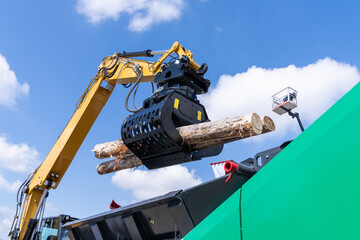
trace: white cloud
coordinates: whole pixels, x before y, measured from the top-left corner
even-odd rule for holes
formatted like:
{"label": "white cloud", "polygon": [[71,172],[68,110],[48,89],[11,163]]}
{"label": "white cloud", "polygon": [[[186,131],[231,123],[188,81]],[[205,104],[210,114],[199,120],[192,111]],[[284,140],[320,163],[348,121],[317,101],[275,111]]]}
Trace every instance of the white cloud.
{"label": "white cloud", "polygon": [[5,169],[11,170],[17,172],[27,172],[34,169],[39,163],[38,158],[39,154],[35,148],[29,147],[27,143],[14,144],[8,141],[6,135],[0,135],[0,168]]}
{"label": "white cloud", "polygon": [[7,236],[10,230],[11,225],[12,223],[12,219],[13,215],[15,212],[14,210],[8,207],[4,206],[0,206],[0,239],[7,239]]}
{"label": "white cloud", "polygon": [[90,22],[95,24],[108,19],[112,19],[116,22],[122,14],[127,14],[130,18],[128,29],[135,32],[141,32],[149,29],[154,25],[164,22],[179,19],[185,4],[183,0],[135,0],[131,1],[123,0],[78,0],[77,5],[77,9],[78,13],[85,15]]}
{"label": "white cloud", "polygon": [[198,184],[202,183],[201,179],[197,176],[196,176],[194,171],[189,171],[186,166],[177,165],[170,167],[147,171],[148,170],[135,170],[129,169],[117,172],[112,178],[112,183],[120,187],[120,188],[132,191],[133,196],[138,200],[146,199],[168,193],[168,192],[188,188]]}
{"label": "white cloud", "polygon": [[8,239],[8,234],[10,230],[12,222],[11,218],[2,218],[4,219],[0,219],[0,237],[1,237],[0,239]]}
{"label": "white cloud", "polygon": [[8,216],[9,216],[15,212],[12,211],[14,210],[6,206],[1,206],[0,204],[0,216],[5,216],[3,215]]}
{"label": "white cloud", "polygon": [[21,185],[21,181],[19,180],[14,181],[16,182],[11,183],[6,180],[1,174],[0,176],[0,190],[5,190],[9,192],[16,192],[20,186]]}
{"label": "white cloud", "polygon": [[269,135],[279,134],[284,135],[290,130],[300,131],[296,121],[287,115],[280,116],[272,112],[272,95],[284,88],[290,86],[298,91],[298,107],[293,111],[299,112],[301,118],[306,124],[310,124],[315,120],[355,85],[360,81],[360,74],[357,68],[348,64],[340,63],[329,58],[325,58],[304,67],[297,67],[293,65],[283,68],[266,69],[259,67],[253,66],[243,73],[238,73],[233,76],[227,75],[222,75],[219,80],[218,84],[211,90],[209,94],[201,97],[200,100],[206,107],[209,115],[211,119],[217,119],[254,112],[258,113],[261,116],[268,115],[274,120],[277,130]]}
{"label": "white cloud", "polygon": [[21,84],[18,82],[16,77],[14,71],[10,70],[10,67],[6,60],[6,58],[0,54],[0,105],[11,107],[16,106],[16,102],[17,98],[28,95],[30,87],[27,83]]}

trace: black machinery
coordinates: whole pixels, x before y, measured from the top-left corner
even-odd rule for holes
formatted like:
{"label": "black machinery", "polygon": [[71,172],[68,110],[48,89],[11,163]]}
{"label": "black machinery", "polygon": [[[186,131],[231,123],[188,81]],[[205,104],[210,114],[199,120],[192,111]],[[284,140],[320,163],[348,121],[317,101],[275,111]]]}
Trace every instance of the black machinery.
{"label": "black machinery", "polygon": [[[239,162],[231,161],[233,169],[224,175],[188,189],[173,191],[163,195],[106,212],[68,223],[63,226],[71,240],[79,240],[83,239],[98,240],[108,239],[112,240],[144,239],[180,240],[201,222],[263,167],[268,163],[292,141],[286,141],[282,145],[257,153],[253,158],[249,158]],[[226,172],[228,167],[224,166]]]}
{"label": "black machinery", "polygon": [[148,169],[152,169],[174,165],[200,159],[205,157],[218,155],[222,151],[223,145],[195,151],[182,144],[182,139],[176,129],[178,127],[209,121],[205,108],[199,102],[196,95],[206,93],[211,82],[203,77],[207,70],[207,64],[203,64],[200,69],[195,71],[188,66],[189,60],[185,55],[183,57],[167,64],[163,65],[162,71],[157,74],[154,81],[157,86],[157,90],[148,98],[143,102],[143,106],[133,114],[128,116],[122,124],[121,132],[122,138],[127,147],[137,156]]}

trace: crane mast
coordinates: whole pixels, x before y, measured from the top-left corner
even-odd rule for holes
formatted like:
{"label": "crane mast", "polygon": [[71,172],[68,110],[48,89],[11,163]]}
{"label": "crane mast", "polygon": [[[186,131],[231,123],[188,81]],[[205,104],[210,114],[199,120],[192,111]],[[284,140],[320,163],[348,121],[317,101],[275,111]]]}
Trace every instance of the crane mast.
{"label": "crane mast", "polygon": [[[103,59],[96,74],[80,98],[78,102],[76,110],[45,159],[42,163],[22,186],[23,190],[18,204],[19,214],[15,216],[13,226],[10,233],[11,239],[35,239],[39,237],[35,235],[40,228],[40,223],[46,199],[48,192],[51,188],[56,189],[89,131],[114,90],[116,84],[129,84],[138,82],[153,82],[156,74],[162,71],[161,67],[165,59],[173,53],[177,53],[179,57],[187,57],[189,60],[189,67],[196,71],[201,67],[194,62],[192,53],[184,48],[176,41],[169,50],[165,51],[154,52],[150,50],[129,53],[125,52],[121,53],[116,53]],[[152,57],[156,54],[162,54],[158,61],[152,62],[131,58],[134,57]]]}

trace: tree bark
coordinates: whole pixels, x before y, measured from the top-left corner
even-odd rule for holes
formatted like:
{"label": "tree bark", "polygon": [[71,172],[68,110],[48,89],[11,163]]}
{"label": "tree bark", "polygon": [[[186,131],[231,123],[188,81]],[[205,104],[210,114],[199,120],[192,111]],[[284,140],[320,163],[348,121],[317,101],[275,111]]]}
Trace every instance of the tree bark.
{"label": "tree bark", "polygon": [[196,150],[221,144],[225,142],[230,142],[234,139],[237,140],[242,138],[246,138],[257,135],[261,134],[263,128],[263,124],[261,118],[255,113],[242,116],[231,118],[191,125],[178,128],[179,133],[183,139],[183,143],[189,145],[191,149]]}
{"label": "tree bark", "polygon": [[123,157],[119,157],[115,159],[105,162],[98,164],[97,169],[98,174],[102,175],[105,174],[111,173],[116,171],[137,167],[143,165],[140,159],[134,155],[128,155],[130,156]]}
{"label": "tree bark", "polygon": [[109,142],[107,142],[95,145],[93,150],[91,150],[95,153],[95,157],[99,158],[100,159],[111,157],[114,157],[120,155],[126,156],[127,155],[133,155],[133,154],[130,149],[127,148],[122,139],[120,139],[115,141]]}
{"label": "tree bark", "polygon": [[[271,118],[266,116],[261,119],[256,113],[253,113],[242,116],[215,121],[196,124],[177,128],[179,133],[183,139],[183,143],[189,146],[193,151],[242,139],[270,132],[275,130],[275,125]],[[124,169],[135,167],[142,165],[141,160],[136,157],[126,146],[121,139],[116,141],[99,144],[95,146],[93,150],[97,158],[116,157],[116,159],[105,162],[98,165],[97,170],[99,174],[104,174]]]}

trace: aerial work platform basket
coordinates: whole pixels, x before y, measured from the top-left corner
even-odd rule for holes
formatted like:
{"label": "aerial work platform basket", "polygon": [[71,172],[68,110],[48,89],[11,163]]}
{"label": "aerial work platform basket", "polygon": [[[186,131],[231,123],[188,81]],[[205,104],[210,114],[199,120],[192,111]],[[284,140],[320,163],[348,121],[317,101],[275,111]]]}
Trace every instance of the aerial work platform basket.
{"label": "aerial work platform basket", "polygon": [[297,94],[298,92],[294,89],[290,87],[288,87],[278,92],[278,93],[272,96],[273,100],[272,107],[274,112],[280,115],[284,114],[297,107]]}

